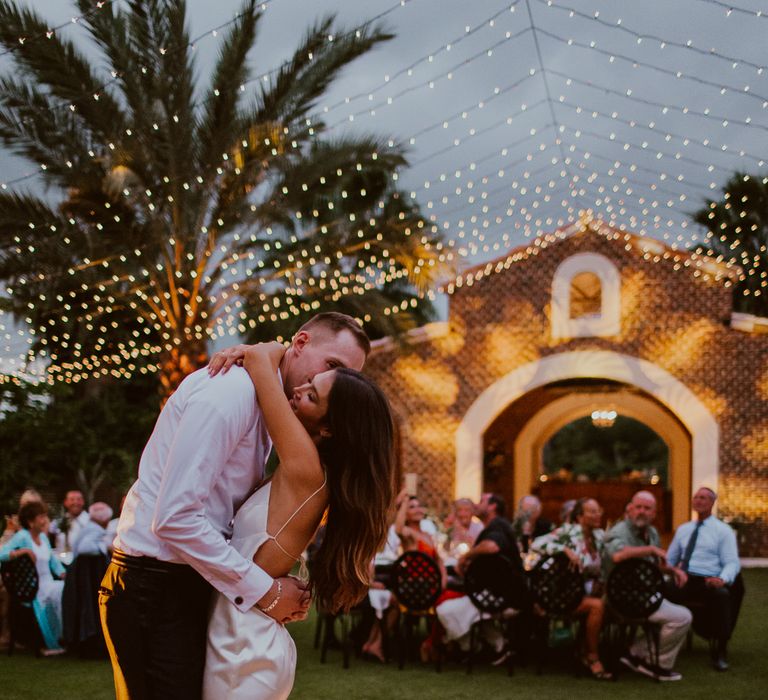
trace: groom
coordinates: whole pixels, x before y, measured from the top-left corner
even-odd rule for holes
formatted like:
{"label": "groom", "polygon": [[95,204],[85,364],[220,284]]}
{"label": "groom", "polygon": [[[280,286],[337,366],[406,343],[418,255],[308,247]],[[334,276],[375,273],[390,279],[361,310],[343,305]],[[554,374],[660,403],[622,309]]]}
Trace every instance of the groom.
{"label": "groom", "polygon": [[[206,368],[187,376],[163,408],[140,460],[138,479],[128,493],[118,527],[113,558],[101,586],[99,601],[101,620],[113,667],[117,699],[193,700],[200,697],[205,656],[207,617],[212,586],[243,612],[256,605],[280,623],[305,618],[310,594],[293,578],[274,579],[227,544],[234,515],[264,476],[264,468],[271,446],[251,380],[243,369],[210,377]],[[290,397],[294,388],[312,380],[315,374],[340,366],[361,369],[371,346],[366,334],[350,316],[332,312],[317,315],[299,329],[279,366],[286,395]]]}

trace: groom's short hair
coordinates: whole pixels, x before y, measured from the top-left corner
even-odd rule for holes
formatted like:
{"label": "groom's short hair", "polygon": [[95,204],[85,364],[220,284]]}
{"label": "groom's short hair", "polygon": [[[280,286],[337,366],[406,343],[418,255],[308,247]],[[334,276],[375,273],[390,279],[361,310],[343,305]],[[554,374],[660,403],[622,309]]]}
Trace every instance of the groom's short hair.
{"label": "groom's short hair", "polygon": [[300,327],[299,331],[308,331],[321,328],[334,336],[344,331],[350,332],[367,357],[370,352],[371,347],[369,338],[359,323],[352,317],[342,313],[336,312],[324,312],[316,315]]}

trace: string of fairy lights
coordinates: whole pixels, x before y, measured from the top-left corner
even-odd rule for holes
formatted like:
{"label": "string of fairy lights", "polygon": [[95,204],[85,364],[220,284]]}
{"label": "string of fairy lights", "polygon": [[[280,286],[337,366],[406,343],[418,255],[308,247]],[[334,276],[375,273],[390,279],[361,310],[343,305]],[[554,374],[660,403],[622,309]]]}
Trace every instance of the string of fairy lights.
{"label": "string of fairy lights", "polygon": [[[713,0],[688,0],[700,13],[711,12],[704,37],[695,35],[696,22],[686,26],[687,37],[670,36],[669,24],[648,30],[628,5],[590,8],[567,0],[515,0],[473,12],[481,18],[438,23],[448,40],[427,34],[418,53],[393,54],[386,73],[371,73],[367,85],[332,97],[305,120],[311,136],[370,128],[412,148],[411,168],[393,175],[445,242],[437,246],[436,260],[449,263],[508,254],[489,263],[477,264],[437,289],[423,289],[420,294],[432,300],[536,254],[587,224],[597,233],[639,249],[645,260],[670,262],[674,269],[727,284],[759,270],[760,256],[693,254],[687,248],[721,235],[692,223],[687,213],[718,196],[724,181],[738,169],[765,177],[765,160],[757,145],[768,130],[768,81],[760,56],[740,55],[751,46],[748,40],[722,50],[709,45],[718,22],[737,22],[741,32],[767,13]],[[223,244],[215,252],[216,272],[202,273],[211,290],[211,323],[186,330],[199,338],[233,336],[266,321],[298,315],[304,308],[292,300],[308,284],[333,295],[362,294],[409,273],[392,261],[373,220],[359,223],[358,235],[370,256],[349,274],[337,270],[317,278],[294,273],[310,268],[328,252],[292,239],[291,254],[272,271],[290,281],[284,298],[262,295],[262,307],[245,309],[238,291],[265,271],[259,254],[234,252]],[[51,363],[39,372],[45,380],[79,381],[95,374],[122,376],[159,369],[146,360],[173,346],[172,334],[164,332],[165,346],[143,341],[152,329],[162,331],[168,300],[152,290],[163,265],[149,259],[135,288],[138,327],[108,357],[104,338],[94,346],[96,352],[62,365],[46,349],[50,328],[15,328],[0,311],[6,364],[16,376],[27,372],[35,341],[44,348],[37,358]],[[74,313],[106,335],[114,299],[109,289],[127,281],[121,263],[146,253],[139,247],[102,260],[86,260],[69,274],[100,269],[105,276],[88,301],[60,298],[63,323]],[[199,108],[229,89],[245,95],[277,74],[285,62],[238,85],[221,85],[194,103]],[[76,114],[85,102],[98,103],[121,77],[114,73],[97,91],[88,90],[62,107]],[[413,2],[405,0],[386,6],[373,20],[400,16],[403,24],[412,20]],[[142,214],[150,218],[168,192],[141,192]],[[40,162],[35,170],[0,183],[3,191],[37,177],[53,164]],[[204,32],[179,51],[193,48],[204,38],[222,38],[222,30],[239,20],[235,18]],[[83,15],[49,30],[46,39],[112,4],[107,0]],[[61,223],[35,221],[27,224],[69,241]],[[236,153],[222,153],[220,171],[237,178]],[[189,179],[167,177],[163,184],[189,188]],[[387,315],[405,312],[415,300],[385,309]],[[407,129],[389,127],[407,112]],[[414,100],[440,108],[413,111]],[[45,38],[19,36],[19,46]],[[87,156],[96,160],[104,155],[93,149]],[[127,187],[123,196],[135,198],[137,194]],[[105,209],[104,225],[115,217]],[[537,63],[533,43],[542,48]],[[371,20],[350,30],[362,31]]]}

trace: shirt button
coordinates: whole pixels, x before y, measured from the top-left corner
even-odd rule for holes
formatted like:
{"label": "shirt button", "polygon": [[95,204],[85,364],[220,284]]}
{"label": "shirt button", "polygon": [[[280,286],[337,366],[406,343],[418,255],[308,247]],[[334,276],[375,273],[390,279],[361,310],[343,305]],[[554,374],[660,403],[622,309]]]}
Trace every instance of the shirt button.
{"label": "shirt button", "polygon": [[238,597],[235,597],[234,601],[236,605],[241,605],[243,602],[243,598],[240,596],[236,596]]}

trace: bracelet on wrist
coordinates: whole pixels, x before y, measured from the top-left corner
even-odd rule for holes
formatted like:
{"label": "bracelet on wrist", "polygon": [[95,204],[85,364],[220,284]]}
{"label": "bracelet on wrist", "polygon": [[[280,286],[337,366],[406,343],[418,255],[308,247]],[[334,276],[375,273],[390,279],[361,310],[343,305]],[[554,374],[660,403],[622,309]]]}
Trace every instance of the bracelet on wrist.
{"label": "bracelet on wrist", "polygon": [[268,606],[261,608],[262,612],[266,613],[272,611],[278,603],[280,599],[282,592],[282,582],[278,579],[276,580],[277,586],[277,592],[276,596],[273,600]]}

